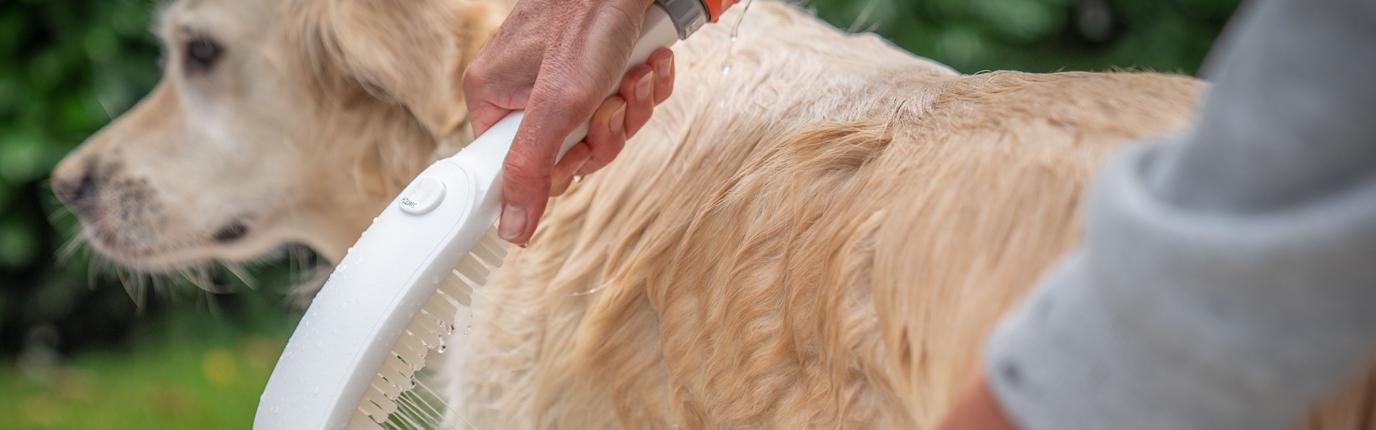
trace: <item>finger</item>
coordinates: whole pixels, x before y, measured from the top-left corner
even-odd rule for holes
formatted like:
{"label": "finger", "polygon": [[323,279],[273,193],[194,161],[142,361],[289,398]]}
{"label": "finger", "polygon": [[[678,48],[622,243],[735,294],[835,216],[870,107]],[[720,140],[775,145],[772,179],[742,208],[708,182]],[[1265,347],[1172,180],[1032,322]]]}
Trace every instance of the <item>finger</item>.
{"label": "finger", "polygon": [[503,109],[490,104],[482,103],[475,105],[469,105],[469,121],[472,128],[474,137],[480,136],[489,128],[512,111]]}
{"label": "finger", "polygon": [[[465,94],[465,102],[468,113],[468,120],[475,136],[480,135],[500,118],[494,105],[481,96],[480,90],[488,84],[478,68],[470,66],[461,77],[461,84]],[[482,60],[483,56],[479,56],[478,60]]]}
{"label": "finger", "polygon": [[529,105],[504,162],[503,206],[498,233],[502,239],[518,244],[524,244],[528,242],[546,205],[550,193],[551,171],[559,148],[565,138],[587,118],[594,108],[596,90],[584,85],[561,85],[569,80],[549,79],[554,82],[541,81],[533,91]]}
{"label": "finger", "polygon": [[673,52],[667,48],[660,48],[651,54],[647,62],[652,66],[655,72],[654,96],[656,105],[665,101],[673,92],[675,68]]}
{"label": "finger", "polygon": [[552,179],[550,193],[551,197],[562,195],[568,188],[574,177],[589,159],[591,155],[591,150],[589,144],[585,141],[573,146],[553,167],[551,175]]}
{"label": "finger", "polygon": [[530,89],[512,85],[523,85],[519,83],[514,84],[499,82],[488,83],[480,78],[468,78],[473,75],[465,75],[465,103],[468,110],[468,120],[473,130],[475,136],[479,136],[497,122],[513,111],[523,108],[530,93]]}
{"label": "finger", "polygon": [[462,72],[461,84],[471,126],[475,136],[481,134],[513,110],[523,109],[539,72],[532,64],[545,49],[548,41],[542,34],[531,32],[530,28],[544,28],[555,15],[547,13],[546,7],[529,2],[519,2],[489,41],[483,45]]}
{"label": "finger", "polygon": [[618,94],[627,102],[625,121],[626,136],[632,136],[647,122],[653,113],[654,101],[654,76],[653,69],[648,65],[641,64],[631,68],[624,77]]}
{"label": "finger", "polygon": [[550,174],[558,148],[566,136],[595,113],[607,90],[612,88],[635,43],[634,38],[625,35],[637,34],[649,3],[642,0],[616,0],[607,2],[556,2],[569,24],[550,29],[550,44],[546,45],[538,77],[532,90],[525,116],[504,165],[507,169],[503,184],[504,202],[499,234],[503,239],[520,244],[528,243],[549,198]]}
{"label": "finger", "polygon": [[468,119],[475,136],[479,136],[498,121],[515,109],[520,109],[529,95],[529,83],[520,80],[512,81],[489,78],[492,73],[487,71],[487,67],[480,65],[473,65],[466,70],[462,78],[466,106],[468,110]]}
{"label": "finger", "polygon": [[589,143],[591,153],[588,160],[576,174],[584,175],[593,173],[611,162],[620,152],[624,146],[627,136],[625,126],[629,112],[629,104],[621,97],[616,95],[607,98],[594,114],[590,122],[588,135],[585,140]]}

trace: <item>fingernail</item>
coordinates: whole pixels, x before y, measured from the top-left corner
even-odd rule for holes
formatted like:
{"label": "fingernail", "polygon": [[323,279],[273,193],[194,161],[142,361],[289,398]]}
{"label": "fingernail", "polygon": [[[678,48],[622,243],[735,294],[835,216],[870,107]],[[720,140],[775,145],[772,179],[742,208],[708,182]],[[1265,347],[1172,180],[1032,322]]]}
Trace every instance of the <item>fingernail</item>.
{"label": "fingernail", "polygon": [[635,91],[637,100],[642,101],[649,100],[654,73],[653,72],[647,73],[637,82]]}
{"label": "fingernail", "polygon": [[660,64],[656,68],[655,73],[662,77],[666,77],[670,76],[671,71],[674,60],[672,55],[665,60],[660,62]]}
{"label": "fingernail", "polygon": [[623,132],[625,118],[626,104],[622,103],[614,112],[610,120],[610,130],[613,135],[618,135]]}
{"label": "fingernail", "polygon": [[499,235],[504,241],[513,242],[523,233],[526,223],[526,213],[524,209],[517,205],[508,203],[504,208],[502,212],[499,228]]}

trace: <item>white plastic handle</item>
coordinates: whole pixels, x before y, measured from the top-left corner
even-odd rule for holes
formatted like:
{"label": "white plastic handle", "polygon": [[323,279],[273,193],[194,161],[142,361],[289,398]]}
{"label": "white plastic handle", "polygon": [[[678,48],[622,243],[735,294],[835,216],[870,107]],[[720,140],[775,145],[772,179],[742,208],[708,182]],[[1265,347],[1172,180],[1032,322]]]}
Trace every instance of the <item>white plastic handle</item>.
{"label": "white plastic handle", "polygon": [[[261,397],[254,425],[256,430],[293,430],[342,429],[348,424],[376,372],[407,325],[433,293],[438,283],[496,222],[501,186],[501,166],[524,115],[513,111],[458,154],[435,163],[424,171],[385,209],[340,262],[297,326],[276,366]],[[659,6],[648,9],[644,29],[630,59],[630,64],[642,64],[654,50],[677,42],[677,31]],[[561,146],[560,156],[586,135],[586,124],[569,136]]]}

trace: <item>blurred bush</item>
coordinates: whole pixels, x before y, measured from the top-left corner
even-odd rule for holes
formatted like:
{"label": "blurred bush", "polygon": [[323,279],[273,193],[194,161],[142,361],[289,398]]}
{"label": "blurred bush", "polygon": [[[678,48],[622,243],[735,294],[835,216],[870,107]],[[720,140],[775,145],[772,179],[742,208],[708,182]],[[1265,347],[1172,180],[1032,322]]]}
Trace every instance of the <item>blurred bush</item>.
{"label": "blurred bush", "polygon": [[159,49],[147,30],[153,3],[140,0],[74,1],[0,0],[0,82],[0,355],[17,352],[25,343],[51,347],[78,345],[97,340],[118,341],[128,335],[136,308],[120,286],[97,277],[88,278],[86,254],[77,251],[59,265],[57,251],[74,235],[75,219],[53,199],[46,180],[49,170],[69,150],[133,103],[157,81]]}
{"label": "blurred bush", "polygon": [[1238,0],[864,0],[860,1],[816,0],[811,2],[820,15],[841,28],[859,31],[875,30],[906,49],[952,66],[963,72],[972,73],[984,70],[1009,69],[1042,72],[1065,70],[1104,70],[1118,68],[1133,68],[1194,74],[1226,21],[1238,4]]}
{"label": "blurred bush", "polygon": [[[209,313],[260,320],[273,313],[283,316],[272,320],[285,324],[286,304],[271,306],[282,298],[271,289],[240,295],[213,295],[175,279],[159,279],[167,288],[143,288],[150,281],[122,282],[139,278],[98,260],[81,243],[73,241],[79,227],[75,219],[53,196],[47,184],[48,173],[60,158],[113,118],[134,105],[156,82],[159,75],[159,45],[148,28],[157,14],[154,0],[61,1],[41,0],[0,0],[0,95],[0,357],[22,353],[34,359],[68,353],[85,346],[102,345],[120,348],[151,330],[151,321],[166,321],[172,308],[191,308],[177,315],[179,325]],[[268,267],[259,271],[267,279],[285,279],[282,268]],[[226,288],[234,289],[238,281],[225,281]]]}
{"label": "blurred bush", "polygon": [[[114,275],[93,275],[88,255],[77,246],[67,259],[57,259],[76,230],[74,219],[54,201],[46,183],[47,174],[60,157],[109,120],[134,104],[158,80],[158,46],[148,29],[157,5],[151,0],[0,0],[0,155],[0,357],[36,346],[64,353],[88,344],[122,344],[146,322]],[[1238,0],[815,0],[809,3],[823,17],[844,30],[879,32],[900,46],[967,72],[995,69],[1037,70],[1135,68],[1194,73]],[[162,315],[171,307],[194,308],[193,315],[204,315],[212,306],[230,319],[262,319],[286,306],[264,305],[281,301],[280,291],[268,289],[230,296],[213,296],[189,287],[167,288],[141,312],[145,315]],[[281,279],[281,264],[258,270],[270,279]]]}

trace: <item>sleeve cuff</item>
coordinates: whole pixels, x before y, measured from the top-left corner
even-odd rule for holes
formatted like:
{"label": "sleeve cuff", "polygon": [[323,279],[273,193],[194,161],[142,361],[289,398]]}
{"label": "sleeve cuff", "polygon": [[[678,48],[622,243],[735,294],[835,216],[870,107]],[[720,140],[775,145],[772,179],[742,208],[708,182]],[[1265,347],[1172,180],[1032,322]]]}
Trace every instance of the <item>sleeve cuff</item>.
{"label": "sleeve cuff", "polygon": [[1376,298],[1371,264],[1362,262],[1376,229],[1376,186],[1303,213],[1288,213],[1282,224],[1263,214],[1226,215],[1197,213],[1154,198],[1144,179],[1155,150],[1168,150],[1170,145],[1142,146],[1122,153],[1105,168],[1087,203],[1085,243],[1050,272],[1032,294],[996,327],[986,347],[984,367],[992,388],[1009,415],[1025,429],[1283,429],[1292,427],[1320,397],[1358,369],[1370,355],[1376,318],[1369,306]]}

